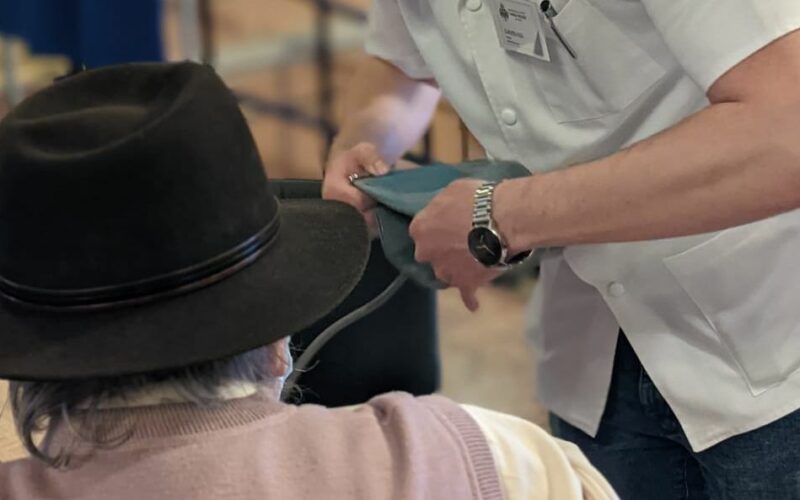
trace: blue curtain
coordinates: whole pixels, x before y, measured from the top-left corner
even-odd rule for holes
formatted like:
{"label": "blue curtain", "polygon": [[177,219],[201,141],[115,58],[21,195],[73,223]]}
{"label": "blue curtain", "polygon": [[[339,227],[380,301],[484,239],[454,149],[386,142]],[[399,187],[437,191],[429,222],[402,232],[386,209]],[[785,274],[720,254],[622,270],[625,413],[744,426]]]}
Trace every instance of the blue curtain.
{"label": "blue curtain", "polygon": [[158,61],[163,59],[161,27],[161,0],[0,0],[0,33],[16,35],[27,42],[34,53],[67,55],[75,66],[95,67],[118,63],[142,61]]}

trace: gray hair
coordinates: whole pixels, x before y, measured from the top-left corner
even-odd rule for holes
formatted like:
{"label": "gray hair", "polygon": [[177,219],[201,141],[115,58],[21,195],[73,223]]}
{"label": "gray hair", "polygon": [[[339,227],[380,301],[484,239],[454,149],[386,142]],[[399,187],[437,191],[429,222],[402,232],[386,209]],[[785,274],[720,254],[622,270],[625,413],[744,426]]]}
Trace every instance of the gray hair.
{"label": "gray hair", "polygon": [[[211,406],[219,401],[219,388],[231,383],[253,383],[263,386],[275,379],[270,374],[270,358],[266,346],[242,354],[176,369],[133,375],[73,380],[43,381],[9,381],[9,398],[17,432],[24,446],[32,456],[55,468],[68,467],[70,459],[70,449],[63,449],[56,452],[45,451],[35,443],[34,434],[49,431],[54,424],[60,421],[69,424],[70,417],[80,408],[82,417],[88,417],[97,412],[101,403],[112,398],[124,398],[133,392],[153,384],[168,382],[175,387],[186,400],[202,406]],[[123,443],[129,434],[109,437],[100,429],[90,427],[78,437],[96,447],[113,447]]]}

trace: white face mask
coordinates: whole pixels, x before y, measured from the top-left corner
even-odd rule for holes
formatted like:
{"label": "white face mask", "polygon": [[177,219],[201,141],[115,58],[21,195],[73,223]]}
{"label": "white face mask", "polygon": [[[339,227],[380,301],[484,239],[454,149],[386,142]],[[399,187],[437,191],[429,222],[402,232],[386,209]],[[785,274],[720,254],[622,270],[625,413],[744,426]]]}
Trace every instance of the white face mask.
{"label": "white face mask", "polygon": [[285,346],[284,358],[287,362],[287,368],[284,374],[276,378],[276,387],[278,394],[283,395],[283,391],[286,381],[293,371],[293,367],[294,363],[292,355],[290,346],[290,342],[288,340],[284,342]]}

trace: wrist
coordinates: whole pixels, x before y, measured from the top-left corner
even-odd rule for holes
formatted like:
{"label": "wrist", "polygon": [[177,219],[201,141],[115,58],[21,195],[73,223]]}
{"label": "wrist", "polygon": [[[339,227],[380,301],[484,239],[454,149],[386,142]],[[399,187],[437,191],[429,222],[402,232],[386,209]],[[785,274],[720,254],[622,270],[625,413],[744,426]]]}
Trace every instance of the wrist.
{"label": "wrist", "polygon": [[526,240],[524,236],[524,223],[520,224],[521,215],[524,209],[521,203],[523,199],[520,190],[521,180],[507,180],[497,185],[494,191],[493,202],[493,221],[499,233],[503,238],[508,248],[508,254],[513,255],[533,248]]}

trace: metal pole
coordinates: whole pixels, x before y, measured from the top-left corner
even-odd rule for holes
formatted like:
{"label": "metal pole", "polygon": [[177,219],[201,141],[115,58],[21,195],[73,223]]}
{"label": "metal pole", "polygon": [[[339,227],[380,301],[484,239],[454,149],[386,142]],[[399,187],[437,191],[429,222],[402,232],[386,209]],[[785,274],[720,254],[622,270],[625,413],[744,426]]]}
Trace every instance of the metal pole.
{"label": "metal pole", "polygon": [[200,16],[199,11],[198,0],[179,0],[177,4],[179,12],[178,11],[181,43],[184,57],[189,60],[196,61],[201,61],[201,37],[199,23]]}
{"label": "metal pole", "polygon": [[425,134],[423,138],[423,145],[422,158],[424,164],[428,164],[432,162],[432,133],[430,127]]}
{"label": "metal pole", "polygon": [[200,55],[201,61],[207,64],[213,64],[215,57],[215,41],[213,29],[214,27],[211,0],[199,0],[198,8],[199,12],[199,17],[201,32],[201,53]]}
{"label": "metal pole", "polygon": [[16,52],[14,49],[13,39],[9,37],[0,38],[0,48],[2,52],[3,67],[2,70],[6,96],[11,108],[23,100],[23,93],[17,78],[17,70],[18,62]]}
{"label": "metal pole", "polygon": [[467,128],[464,122],[459,118],[460,139],[461,145],[461,151],[462,161],[467,161],[470,155],[469,138],[470,133]]}
{"label": "metal pole", "polygon": [[335,133],[333,121],[333,108],[332,104],[334,96],[333,81],[333,64],[330,46],[331,42],[330,21],[332,9],[329,0],[317,0],[315,4],[316,10],[316,60],[318,83],[318,102],[320,119],[323,126],[323,132],[324,146],[323,159],[325,158],[334,138]]}

